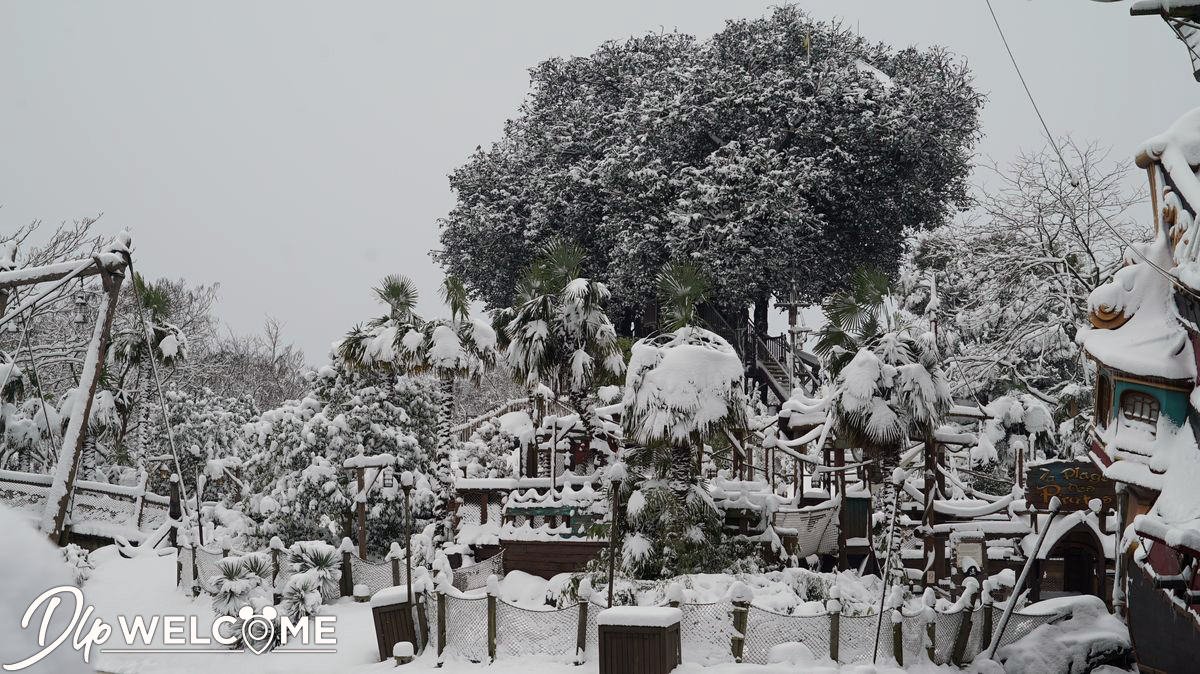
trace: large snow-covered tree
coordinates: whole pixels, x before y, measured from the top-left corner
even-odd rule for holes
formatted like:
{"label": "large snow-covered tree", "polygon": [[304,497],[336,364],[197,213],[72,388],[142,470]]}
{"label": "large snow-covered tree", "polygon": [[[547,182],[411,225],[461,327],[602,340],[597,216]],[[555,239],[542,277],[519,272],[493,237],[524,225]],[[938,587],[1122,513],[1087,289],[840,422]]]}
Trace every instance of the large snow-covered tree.
{"label": "large snow-covered tree", "polygon": [[981,101],[967,67],[941,48],[896,50],[868,41],[840,24],[815,21],[795,6],[785,6],[760,19],[733,21],[707,41],[677,33],[654,34],[603,44],[589,56],[549,59],[531,69],[531,92],[499,142],[478,151],[450,177],[458,202],[442,223],[440,262],[491,307],[511,306],[521,276],[541,242],[557,235],[571,237],[588,251],[583,275],[609,284],[616,323],[622,335],[639,318],[654,324],[655,272],[671,259],[687,259],[711,274],[711,300],[724,305],[765,304],[771,294],[815,299],[845,284],[851,271],[867,265],[894,272],[907,229],[936,227],[966,201],[966,180]]}

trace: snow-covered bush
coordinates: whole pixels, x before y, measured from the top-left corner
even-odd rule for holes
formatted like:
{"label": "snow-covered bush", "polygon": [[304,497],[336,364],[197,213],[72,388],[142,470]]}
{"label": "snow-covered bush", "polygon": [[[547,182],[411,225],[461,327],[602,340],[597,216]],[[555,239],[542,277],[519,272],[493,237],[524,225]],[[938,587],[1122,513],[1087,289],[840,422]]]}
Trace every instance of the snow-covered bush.
{"label": "snow-covered bush", "polygon": [[282,593],[280,606],[284,614],[296,624],[300,619],[313,616],[319,613],[324,601],[321,574],[312,569],[292,575],[289,579]]}
{"label": "snow-covered bush", "polygon": [[271,595],[270,581],[272,568],[269,556],[260,553],[238,557],[226,557],[216,563],[218,574],[216,581],[216,591],[213,597],[213,610],[217,615],[235,616],[242,607],[265,603],[270,603]]}
{"label": "snow-covered bush", "polygon": [[289,548],[288,561],[291,571],[295,574],[305,574],[316,586],[325,601],[333,601],[340,596],[341,564],[341,555],[333,545],[319,541],[302,541],[294,544]]}
{"label": "snow-covered bush", "polygon": [[61,550],[65,561],[72,573],[74,580],[74,584],[78,587],[82,587],[85,581],[89,578],[94,567],[89,560],[89,555],[87,550],[75,544],[69,544]]}
{"label": "snow-covered bush", "polygon": [[[244,477],[253,493],[241,507],[258,526],[252,534],[259,545],[274,535],[290,541],[316,539],[335,542],[347,533],[342,528],[354,511],[357,486],[353,471],[342,467],[345,460],[360,453],[366,455],[390,454],[396,458],[395,471],[412,470],[418,475],[412,501],[414,525],[418,530],[428,521],[432,508],[432,492],[426,474],[429,458],[426,449],[436,436],[436,384],[428,378],[390,375],[370,370],[352,370],[338,364],[322,367],[310,377],[311,396],[266,412],[244,428],[252,448],[244,467]],[[368,501],[369,554],[383,555],[391,541],[401,538],[404,528],[404,500],[396,478],[389,487],[381,477],[371,483]]]}
{"label": "snow-covered bush", "polygon": [[513,412],[483,422],[472,434],[471,438],[462,444],[457,455],[457,462],[460,468],[465,468],[467,478],[496,478],[511,477],[514,473],[513,458],[515,449],[531,439],[532,424],[526,412]]}

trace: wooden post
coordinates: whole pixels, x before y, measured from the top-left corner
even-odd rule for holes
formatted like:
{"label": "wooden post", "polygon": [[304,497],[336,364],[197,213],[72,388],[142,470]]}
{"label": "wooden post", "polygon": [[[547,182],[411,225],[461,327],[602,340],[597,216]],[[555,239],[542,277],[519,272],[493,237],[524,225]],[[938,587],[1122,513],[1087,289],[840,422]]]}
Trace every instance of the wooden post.
{"label": "wooden post", "polygon": [[959,626],[951,655],[951,662],[955,665],[961,665],[969,637],[972,627],[972,611],[970,607],[971,602],[967,601],[964,605],[960,612],[960,621]]}
{"label": "wooden post", "polygon": [[845,465],[845,448],[840,446],[835,448],[835,464],[839,469],[836,474],[835,480],[838,490],[839,508],[838,517],[839,521],[838,534],[838,570],[846,570],[848,566],[848,546],[846,532],[848,517],[848,512],[846,496]]}
{"label": "wooden post", "polygon": [[587,630],[588,616],[590,601],[590,595],[587,597],[583,597],[579,605],[580,608],[577,629],[577,650],[575,664],[582,664],[585,659],[587,640]]}
{"label": "wooden post", "polygon": [[731,640],[731,648],[733,656],[737,662],[741,662],[744,654],[746,635],[748,622],[749,602],[743,601],[733,601],[733,619],[734,633]]}
{"label": "wooden post", "polygon": [[893,610],[892,627],[893,655],[899,667],[903,667],[904,663],[903,628],[903,615],[899,609]]}
{"label": "wooden post", "polygon": [[[128,263],[126,258],[126,263],[115,269],[100,269],[100,275],[109,300],[101,307],[81,372],[78,391],[83,391],[83,404],[72,411],[66,431],[62,435],[63,441],[46,505],[46,511],[43,517],[43,530],[47,532],[52,543],[59,545],[64,541],[66,518],[71,499],[97,385],[103,370],[110,341],[110,332],[118,301],[120,287],[124,277],[124,270]],[[100,259],[96,256],[94,264],[101,267]]]}
{"label": "wooden post", "polygon": [[182,508],[178,478],[173,475],[169,487],[169,509],[168,516],[173,521],[173,525],[168,534],[169,544],[173,547],[178,547],[178,534],[177,530],[182,517]]}
{"label": "wooden post", "polygon": [[621,480],[612,480],[609,485],[613,492],[612,499],[612,507],[610,515],[610,531],[607,598],[609,607],[613,607],[613,588],[615,576],[616,546],[619,524],[619,493]]}
{"label": "wooden post", "polygon": [[439,590],[437,593],[437,634],[438,632],[437,654],[440,662],[445,649],[447,612],[447,605],[446,594]]}
{"label": "wooden post", "polygon": [[927,649],[927,654],[930,661],[935,662],[936,615],[933,609],[929,609],[927,617],[926,630],[928,644]]}
{"label": "wooden post", "polygon": [[279,549],[272,547],[270,551],[272,562],[273,573],[272,580],[273,585],[278,581],[280,568],[280,563],[279,559],[281,552]]}
{"label": "wooden post", "polygon": [[838,662],[839,654],[840,626],[840,601],[832,606],[829,614],[830,618],[830,633],[829,656],[832,661]]}
{"label": "wooden post", "polygon": [[416,606],[417,618],[417,622],[420,632],[421,650],[428,646],[430,632],[429,627],[427,614],[428,594],[422,594],[418,605],[410,604]]}
{"label": "wooden post", "polygon": [[191,548],[191,560],[193,584],[192,591],[193,597],[197,597],[200,592],[200,582],[198,572],[198,566],[197,557],[199,550],[199,548],[193,544]]}
{"label": "wooden post", "polygon": [[981,649],[990,644],[992,637],[993,609],[990,597],[985,592],[982,602],[982,613],[981,640],[980,638]]}
{"label": "wooden post", "polygon": [[356,474],[358,492],[356,496],[357,524],[358,554],[360,559],[365,560],[367,556],[366,514],[365,487],[365,479],[364,474],[366,470],[362,467],[356,467]]}
{"label": "wooden post", "polygon": [[354,583],[351,559],[351,553],[349,549],[342,549],[342,575],[341,590],[342,596],[353,596],[353,591]]}
{"label": "wooden post", "polygon": [[489,591],[487,597],[487,602],[488,656],[490,662],[494,662],[496,658],[497,644],[497,597]]}
{"label": "wooden post", "polygon": [[399,558],[393,557],[390,561],[392,576],[392,582],[393,586],[397,586],[401,584],[401,577],[399,563]]}

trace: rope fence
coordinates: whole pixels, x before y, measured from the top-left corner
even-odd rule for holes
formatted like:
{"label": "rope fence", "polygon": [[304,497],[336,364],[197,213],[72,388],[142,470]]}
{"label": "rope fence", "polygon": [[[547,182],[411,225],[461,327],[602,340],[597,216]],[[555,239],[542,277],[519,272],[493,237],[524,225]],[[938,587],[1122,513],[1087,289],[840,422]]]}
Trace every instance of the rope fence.
{"label": "rope fence", "polygon": [[[429,646],[435,648],[441,662],[449,657],[481,662],[541,655],[572,662],[597,657],[599,640],[596,616],[604,607],[587,601],[560,608],[532,609],[516,606],[494,596],[463,597],[452,591],[425,596],[425,605],[430,626]],[[745,604],[726,602],[681,605],[680,637],[683,662],[707,665],[728,662],[767,664],[771,648],[782,643],[803,643],[815,656],[846,664],[871,662],[876,656],[877,613],[844,616],[834,612],[811,615],[788,615]],[[878,661],[903,665],[932,660],[937,665],[969,663],[988,646],[994,626],[998,626],[1002,610],[989,605],[946,612],[931,610],[909,616],[888,610],[879,629]],[[1057,615],[1028,614],[1014,611],[1000,645],[1013,643],[1042,625],[1058,619]],[[736,630],[740,612],[743,616],[743,631]]]}

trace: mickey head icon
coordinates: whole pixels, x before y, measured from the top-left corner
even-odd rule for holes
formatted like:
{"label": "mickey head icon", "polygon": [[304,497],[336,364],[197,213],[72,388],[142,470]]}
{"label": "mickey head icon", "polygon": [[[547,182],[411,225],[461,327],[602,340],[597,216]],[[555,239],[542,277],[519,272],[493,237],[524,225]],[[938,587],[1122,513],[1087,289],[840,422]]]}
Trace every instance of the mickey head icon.
{"label": "mickey head icon", "polygon": [[265,606],[260,614],[255,614],[253,608],[249,606],[243,606],[237,614],[242,621],[242,636],[243,642],[247,648],[256,654],[261,654],[269,648],[274,640],[275,628],[275,620],[278,616],[277,610],[272,606]]}

